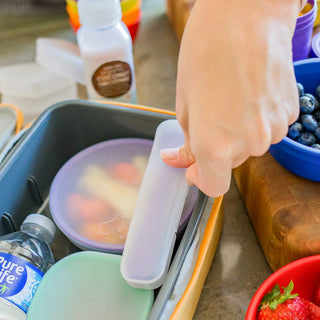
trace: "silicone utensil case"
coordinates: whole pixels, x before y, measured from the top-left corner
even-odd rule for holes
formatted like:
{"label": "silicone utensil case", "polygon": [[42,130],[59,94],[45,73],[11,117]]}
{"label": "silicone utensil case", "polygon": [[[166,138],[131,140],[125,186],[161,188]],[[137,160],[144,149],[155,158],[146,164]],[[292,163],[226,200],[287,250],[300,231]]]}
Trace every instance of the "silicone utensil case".
{"label": "silicone utensil case", "polygon": [[189,186],[185,178],[185,168],[174,168],[167,165],[163,162],[160,156],[160,150],[167,148],[181,147],[184,143],[184,136],[181,128],[176,120],[166,120],[159,125],[156,131],[153,145],[145,173],[140,188],[138,197],[125,244],[121,264],[121,273],[125,280],[132,286],[147,289],[154,289],[160,286],[163,282],[166,272],[168,269],[176,238],[176,234]]}

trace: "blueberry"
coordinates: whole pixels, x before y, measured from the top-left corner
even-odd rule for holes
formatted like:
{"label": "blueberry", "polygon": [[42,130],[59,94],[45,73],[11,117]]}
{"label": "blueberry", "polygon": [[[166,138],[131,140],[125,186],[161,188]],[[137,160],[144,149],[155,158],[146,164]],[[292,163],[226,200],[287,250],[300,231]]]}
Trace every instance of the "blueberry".
{"label": "blueberry", "polygon": [[303,95],[304,93],[304,88],[302,84],[301,83],[297,83],[298,93],[299,93],[299,97]]}
{"label": "blueberry", "polygon": [[319,141],[320,141],[320,127],[318,126],[315,131],[314,134]]}
{"label": "blueberry", "polygon": [[319,99],[320,97],[320,85],[318,85],[316,89],[316,95]]}
{"label": "blueberry", "polygon": [[288,137],[294,140],[298,139],[300,135],[303,131],[303,127],[301,123],[299,122],[294,122],[289,128],[288,133]]}
{"label": "blueberry", "polygon": [[315,149],[320,150],[320,144],[315,144],[311,145],[311,147]]}
{"label": "blueberry", "polygon": [[305,93],[304,95],[310,97],[315,104],[315,96],[313,94],[309,93]]}
{"label": "blueberry", "polygon": [[316,110],[318,111],[314,111],[313,114],[314,118],[318,121],[320,121],[320,110]]}
{"label": "blueberry", "polygon": [[309,114],[304,114],[306,115],[302,115],[301,120],[302,125],[304,129],[305,130],[309,132],[316,132],[314,131],[318,128],[318,124],[316,120],[313,116]]}
{"label": "blueberry", "polygon": [[306,94],[305,94],[301,96],[299,100],[300,104],[300,113],[305,114],[310,114],[314,111],[315,103],[315,99]]}
{"label": "blueberry", "polygon": [[315,103],[314,110],[318,110],[320,106],[320,103],[318,98],[316,96],[315,98]]}
{"label": "blueberry", "polygon": [[316,138],[312,133],[308,132],[303,132],[300,136],[297,141],[302,144],[308,146],[310,146],[316,143]]}

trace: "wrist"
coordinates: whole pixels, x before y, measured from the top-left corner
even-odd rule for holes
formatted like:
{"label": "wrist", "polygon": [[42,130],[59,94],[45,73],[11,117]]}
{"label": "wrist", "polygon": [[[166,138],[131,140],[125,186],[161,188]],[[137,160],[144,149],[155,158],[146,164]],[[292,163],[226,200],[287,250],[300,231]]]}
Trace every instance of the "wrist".
{"label": "wrist", "polygon": [[195,5],[198,11],[200,10],[206,16],[215,18],[224,17],[228,21],[229,16],[233,18],[239,17],[243,19],[254,16],[263,20],[271,18],[272,19],[277,19],[282,21],[289,25],[291,29],[294,29],[298,15],[308,0],[263,0],[259,1],[253,0],[196,0]]}

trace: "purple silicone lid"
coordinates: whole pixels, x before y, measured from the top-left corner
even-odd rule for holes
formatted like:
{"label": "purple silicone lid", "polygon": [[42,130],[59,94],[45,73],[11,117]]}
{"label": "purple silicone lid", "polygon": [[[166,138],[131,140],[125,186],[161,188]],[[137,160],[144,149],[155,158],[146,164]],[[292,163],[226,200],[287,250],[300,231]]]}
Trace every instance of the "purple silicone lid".
{"label": "purple silicone lid", "polygon": [[[133,211],[136,198],[148,159],[151,152],[153,141],[148,139],[132,138],[119,138],[110,140],[96,144],[85,149],[75,155],[64,164],[55,177],[50,188],[49,199],[50,210],[53,218],[58,227],[75,245],[84,250],[93,250],[114,253],[122,253],[127,232]],[[191,187],[183,211],[179,225],[178,234],[187,224],[197,200],[199,191],[196,187]]]}

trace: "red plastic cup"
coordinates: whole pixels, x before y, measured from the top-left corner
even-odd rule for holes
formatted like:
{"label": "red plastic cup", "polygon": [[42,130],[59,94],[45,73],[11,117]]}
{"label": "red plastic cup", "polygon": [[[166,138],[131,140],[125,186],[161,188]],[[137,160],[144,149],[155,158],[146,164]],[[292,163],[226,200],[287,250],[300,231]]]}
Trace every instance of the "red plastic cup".
{"label": "red plastic cup", "polygon": [[312,5],[312,9],[304,15],[298,17],[297,20],[292,42],[293,61],[301,60],[308,58],[310,53],[312,36],[313,28],[318,9],[316,0],[308,0],[308,3]]}

